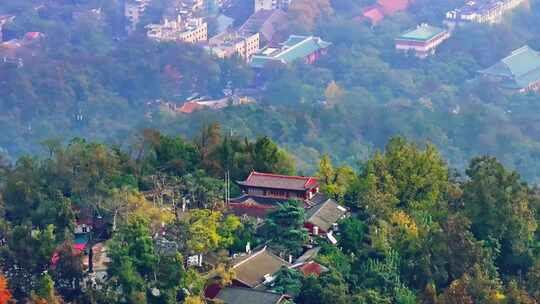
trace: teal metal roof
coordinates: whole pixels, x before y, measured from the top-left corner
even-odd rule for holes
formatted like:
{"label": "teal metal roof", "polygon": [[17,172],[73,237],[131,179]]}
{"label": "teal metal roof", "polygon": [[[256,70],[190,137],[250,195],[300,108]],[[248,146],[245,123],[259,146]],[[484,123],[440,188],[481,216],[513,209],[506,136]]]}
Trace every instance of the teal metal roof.
{"label": "teal metal roof", "polygon": [[305,36],[291,35],[287,41],[282,44],[282,49],[270,55],[253,55],[250,65],[255,68],[260,68],[267,64],[270,61],[279,61],[287,64],[299,59],[304,58],[313,53],[329,47],[331,43],[324,41],[320,38],[311,36]]}
{"label": "teal metal roof", "polygon": [[313,37],[291,36],[288,41],[297,43],[293,44],[284,44],[289,46],[276,55],[275,57],[280,59],[288,63],[292,62],[298,59],[303,58],[321,49],[328,48],[331,44],[317,37]]}
{"label": "teal metal roof", "polygon": [[88,236],[85,234],[77,234],[74,239],[73,242],[75,244],[86,244],[88,241]]}
{"label": "teal metal roof", "polygon": [[421,25],[416,28],[408,31],[399,36],[398,39],[410,40],[423,41],[428,41],[441,34],[447,31],[441,28],[436,27],[427,25]]}
{"label": "teal metal roof", "polygon": [[527,46],[525,46],[517,50],[513,51],[511,55],[503,59],[502,61],[509,69],[513,75],[518,77],[527,74],[536,69],[540,69],[540,57],[539,53],[533,50]]}
{"label": "teal metal roof", "polygon": [[502,77],[512,77],[512,73],[508,66],[502,62],[500,62],[484,70],[479,71],[481,74],[485,74]]}
{"label": "teal metal roof", "polygon": [[280,62],[280,60],[272,57],[258,55],[254,55],[251,59],[250,66],[253,68],[263,68],[268,64],[271,62]]}
{"label": "teal metal roof", "polygon": [[503,59],[498,63],[484,70],[478,71],[482,74],[508,78],[503,83],[504,87],[515,88],[525,88],[531,83],[540,79],[540,53],[527,46],[521,48],[514,51],[508,56]]}
{"label": "teal metal roof", "polygon": [[516,79],[516,84],[521,88],[527,87],[528,86],[532,83],[537,81],[540,80],[540,68],[537,69],[526,74],[518,77]]}
{"label": "teal metal roof", "polygon": [[292,36],[289,36],[288,40],[281,44],[285,47],[291,47],[299,43],[300,43],[307,38],[310,38],[306,36],[294,35],[290,35]]}

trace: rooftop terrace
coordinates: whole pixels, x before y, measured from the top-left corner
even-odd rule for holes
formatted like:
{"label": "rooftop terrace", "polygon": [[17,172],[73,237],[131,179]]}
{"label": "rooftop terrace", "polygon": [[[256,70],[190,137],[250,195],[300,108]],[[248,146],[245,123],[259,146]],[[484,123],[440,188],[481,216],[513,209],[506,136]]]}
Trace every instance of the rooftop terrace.
{"label": "rooftop terrace", "polygon": [[425,24],[423,24],[414,29],[408,31],[399,36],[398,39],[409,40],[424,41],[428,41],[447,31],[441,28],[436,27]]}

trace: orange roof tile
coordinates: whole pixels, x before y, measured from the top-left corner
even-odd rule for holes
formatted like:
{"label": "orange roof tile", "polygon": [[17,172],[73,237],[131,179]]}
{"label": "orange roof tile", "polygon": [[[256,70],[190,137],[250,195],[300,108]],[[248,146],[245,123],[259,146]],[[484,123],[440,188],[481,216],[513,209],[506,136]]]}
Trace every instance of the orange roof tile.
{"label": "orange roof tile", "polygon": [[363,11],[362,16],[367,19],[368,19],[374,24],[378,23],[384,18],[384,14],[383,13],[379,7],[374,5],[374,6],[367,7],[363,9]]}
{"label": "orange roof tile", "polygon": [[409,0],[378,0],[378,4],[381,6],[382,10],[385,15],[392,15],[398,12],[406,10],[409,4]]}
{"label": "orange roof tile", "polygon": [[182,113],[189,114],[201,109],[205,107],[196,102],[186,102],[176,111],[178,111]]}
{"label": "orange roof tile", "polygon": [[327,268],[315,262],[311,261],[299,267],[298,270],[305,276],[311,275],[320,276],[320,275],[328,270]]}
{"label": "orange roof tile", "polygon": [[238,181],[237,183],[244,186],[260,187],[265,188],[280,189],[298,191],[306,191],[315,188],[319,186],[317,179],[313,177],[299,176],[293,176],[277,174],[256,172],[254,170],[248,177],[245,181]]}

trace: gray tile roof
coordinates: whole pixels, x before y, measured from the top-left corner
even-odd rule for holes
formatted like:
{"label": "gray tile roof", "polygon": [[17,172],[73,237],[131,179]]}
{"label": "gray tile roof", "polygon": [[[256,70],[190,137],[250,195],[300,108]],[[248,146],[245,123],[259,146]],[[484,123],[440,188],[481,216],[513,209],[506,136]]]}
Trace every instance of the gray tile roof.
{"label": "gray tile roof", "polygon": [[342,207],[333,200],[329,199],[322,204],[315,206],[307,211],[306,216],[307,220],[306,221],[316,226],[325,231],[328,231],[332,226],[335,223],[344,216],[347,212],[346,208]]}
{"label": "gray tile roof", "polygon": [[250,255],[241,257],[234,261],[232,269],[235,274],[235,279],[247,286],[254,288],[264,283],[265,279],[265,275],[272,275],[278,271],[283,266],[291,266],[286,261],[268,251],[265,246],[263,249]]}
{"label": "gray tile roof", "polygon": [[283,294],[272,292],[260,290],[256,290],[247,288],[231,287],[226,287],[221,290],[215,298],[223,301],[227,304],[277,304],[282,302],[285,297]]}

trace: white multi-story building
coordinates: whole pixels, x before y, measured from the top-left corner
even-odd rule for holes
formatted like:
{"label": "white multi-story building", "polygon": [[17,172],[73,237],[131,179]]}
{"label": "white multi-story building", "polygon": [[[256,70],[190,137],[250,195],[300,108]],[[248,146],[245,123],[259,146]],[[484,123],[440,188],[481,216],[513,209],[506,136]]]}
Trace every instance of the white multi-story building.
{"label": "white multi-story building", "polygon": [[3,27],[7,24],[13,22],[15,18],[15,16],[9,15],[0,15],[0,42],[4,41],[3,40]]}
{"label": "white multi-story building", "polygon": [[208,40],[208,30],[207,23],[201,18],[193,18],[185,20],[179,15],[176,21],[170,21],[166,19],[163,24],[151,24],[146,27],[148,29],[147,36],[151,39],[161,42],[169,41],[173,41],[191,43],[203,42]]}
{"label": "white multi-story building", "polygon": [[136,27],[140,20],[141,16],[149,5],[152,0],[126,0],[124,8],[124,14],[127,20],[126,23],[126,30],[128,34],[133,32],[136,28]]}
{"label": "white multi-story building", "polygon": [[290,4],[292,0],[254,0],[254,11],[257,12],[261,10],[272,10],[281,9],[286,10]]}
{"label": "white multi-story building", "polygon": [[483,23],[490,24],[499,23],[502,21],[504,13],[515,8],[525,1],[523,0],[470,0],[465,5],[460,8],[447,12],[446,17],[446,22],[451,24],[468,23]]}
{"label": "white multi-story building", "polygon": [[248,36],[244,36],[236,31],[228,31],[209,39],[208,47],[212,54],[213,54],[220,58],[228,58],[237,55],[247,61],[251,58],[251,56],[259,51],[260,45],[260,37],[259,33],[252,34]]}

